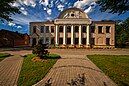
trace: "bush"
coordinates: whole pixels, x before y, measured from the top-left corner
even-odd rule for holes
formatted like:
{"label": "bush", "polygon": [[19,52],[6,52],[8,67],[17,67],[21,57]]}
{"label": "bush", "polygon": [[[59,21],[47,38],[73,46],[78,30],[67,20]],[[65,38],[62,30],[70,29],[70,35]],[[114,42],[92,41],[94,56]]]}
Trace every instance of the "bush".
{"label": "bush", "polygon": [[42,44],[42,42],[40,40],[37,45],[34,46],[32,53],[35,54],[42,59],[48,54],[49,54],[48,50],[45,50],[48,48],[47,44]]}

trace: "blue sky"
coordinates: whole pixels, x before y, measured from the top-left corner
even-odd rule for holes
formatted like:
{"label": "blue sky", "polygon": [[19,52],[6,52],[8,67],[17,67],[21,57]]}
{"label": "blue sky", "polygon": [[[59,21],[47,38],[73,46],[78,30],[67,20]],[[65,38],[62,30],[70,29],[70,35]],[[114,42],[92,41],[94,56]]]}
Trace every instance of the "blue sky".
{"label": "blue sky", "polygon": [[120,15],[116,14],[112,14],[107,12],[102,12],[98,9],[101,8],[96,4],[95,0],[17,0],[16,2],[12,3],[11,4],[11,5],[19,8],[21,12],[21,14],[16,14],[11,16],[11,18],[15,21],[11,22],[3,22],[5,23],[0,22],[0,29],[4,29],[13,31],[17,31],[21,33],[29,33],[29,22],[44,21],[48,20],[52,20],[58,17],[59,14],[65,9],[75,7],[82,9],[86,13],[87,13],[90,18],[95,21],[100,20],[125,20],[128,16],[129,18],[129,11],[128,11],[125,13]]}

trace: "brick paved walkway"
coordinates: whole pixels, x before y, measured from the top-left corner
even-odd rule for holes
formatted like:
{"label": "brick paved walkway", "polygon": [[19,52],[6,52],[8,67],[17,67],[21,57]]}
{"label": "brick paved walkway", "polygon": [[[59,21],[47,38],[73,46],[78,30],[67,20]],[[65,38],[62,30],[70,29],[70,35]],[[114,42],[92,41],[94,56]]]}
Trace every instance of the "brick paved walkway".
{"label": "brick paved walkway", "polygon": [[96,66],[87,58],[86,59],[84,55],[62,55],[62,59],[59,59],[57,62],[50,71],[41,81],[34,85],[37,86],[44,86],[47,81],[51,78],[51,82],[50,80],[52,86],[70,86],[67,83],[71,81],[71,79],[75,79],[78,75],[79,74],[83,74],[84,72],[86,79],[86,84],[83,86],[118,86],[110,79]]}
{"label": "brick paved walkway", "polygon": [[17,83],[19,75],[23,60],[23,58],[17,55],[13,56],[6,58],[2,61],[0,63],[0,86],[17,86]]}

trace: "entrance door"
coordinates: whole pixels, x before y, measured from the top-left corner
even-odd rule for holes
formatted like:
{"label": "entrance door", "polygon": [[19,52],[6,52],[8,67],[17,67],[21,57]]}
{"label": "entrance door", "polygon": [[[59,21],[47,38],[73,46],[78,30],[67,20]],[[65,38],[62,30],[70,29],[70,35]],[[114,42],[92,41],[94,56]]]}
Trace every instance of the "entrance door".
{"label": "entrance door", "polygon": [[32,41],[32,46],[36,45],[36,38],[33,38]]}

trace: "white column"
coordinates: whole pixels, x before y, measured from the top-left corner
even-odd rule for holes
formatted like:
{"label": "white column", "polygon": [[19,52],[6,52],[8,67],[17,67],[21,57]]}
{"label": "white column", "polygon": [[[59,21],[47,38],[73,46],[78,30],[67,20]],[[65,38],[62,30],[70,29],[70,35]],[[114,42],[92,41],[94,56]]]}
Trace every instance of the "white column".
{"label": "white column", "polygon": [[87,25],[87,45],[91,44],[89,42],[89,25]]}
{"label": "white column", "polygon": [[56,31],[55,29],[56,33],[55,31],[56,38],[55,36],[55,44],[58,45],[58,26],[56,24]]}
{"label": "white column", "polygon": [[63,28],[63,44],[66,45],[66,25],[64,25]]}
{"label": "white column", "polygon": [[79,27],[79,45],[83,44],[82,43],[82,33],[81,24]]}
{"label": "white column", "polygon": [[74,29],[72,24],[71,29],[71,45],[74,45]]}

